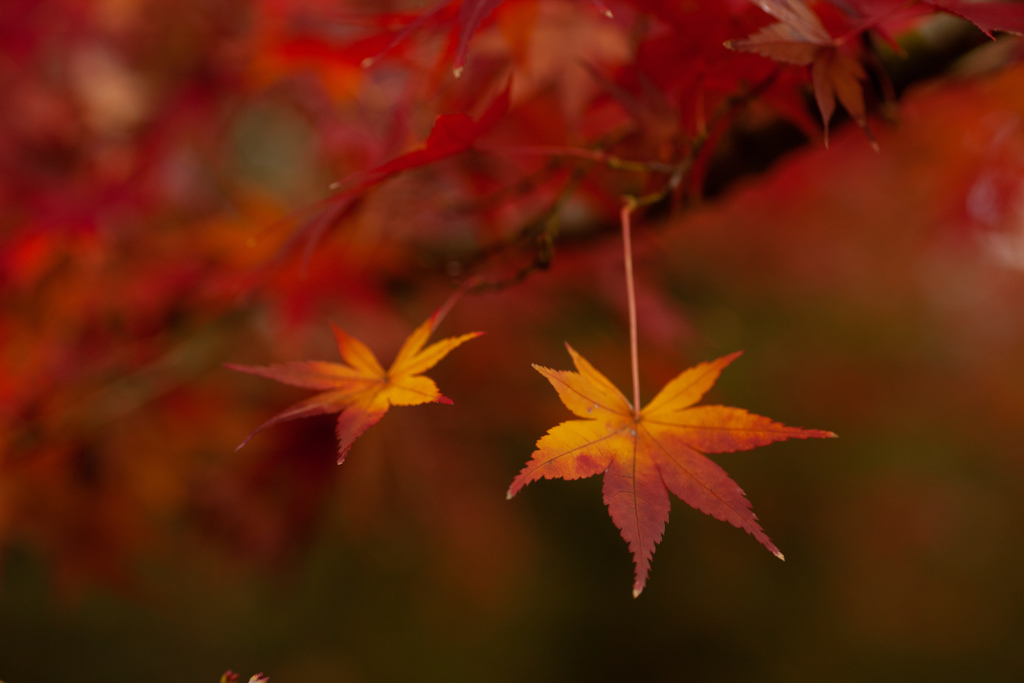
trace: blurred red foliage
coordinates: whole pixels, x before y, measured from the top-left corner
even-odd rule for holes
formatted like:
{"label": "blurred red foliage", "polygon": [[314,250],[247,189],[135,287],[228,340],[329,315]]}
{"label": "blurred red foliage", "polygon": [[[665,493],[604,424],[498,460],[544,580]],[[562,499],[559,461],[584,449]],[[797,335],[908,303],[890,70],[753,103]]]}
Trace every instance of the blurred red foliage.
{"label": "blurred red foliage", "polygon": [[[754,3],[622,0],[605,16],[600,3],[522,0],[443,3],[423,12],[404,2],[75,0],[17,1],[0,7],[0,352],[0,549],[21,543],[43,554],[68,589],[99,579],[129,583],[138,558],[187,556],[210,544],[232,563],[280,566],[293,561],[334,503],[353,538],[394,513],[421,522],[437,546],[438,574],[496,606],[512,576],[495,551],[529,553],[530,540],[499,495],[516,459],[486,461],[489,445],[508,433],[536,432],[549,415],[523,380],[527,362],[552,359],[566,325],[607,336],[583,311],[566,310],[578,294],[608,305],[607,319],[618,323],[617,256],[606,244],[623,194],[651,197],[649,246],[700,205],[713,181],[718,192],[746,174],[765,171],[786,148],[821,142],[810,70],[723,48],[772,22]],[[876,16],[878,3],[809,3],[830,35],[847,38],[881,146],[915,145],[916,165],[878,167],[849,150],[819,162],[889,174],[891,197],[866,207],[859,187],[846,185],[820,207],[813,193],[818,166],[792,170],[757,208],[756,222],[715,266],[741,288],[784,286],[761,274],[784,268],[804,288],[848,286],[877,307],[921,278],[946,324],[969,345],[978,310],[930,279],[963,240],[976,240],[1000,267],[1022,268],[1022,46],[1012,37],[975,49],[949,74],[918,92],[908,113],[895,114],[890,76],[903,65],[878,36],[902,38],[913,67],[921,32],[936,30],[930,6]],[[333,468],[330,424],[293,425],[235,455],[238,439],[292,397],[287,389],[253,386],[221,368],[223,360],[260,363],[327,356],[326,319],[343,326],[384,356],[398,347],[407,329],[471,274],[484,282],[453,314],[459,328],[493,332],[442,373],[460,414],[397,418],[385,433],[366,437],[364,464]],[[676,296],[647,274],[640,303],[652,352],[647,373],[665,376],[681,343],[691,357],[707,349],[706,329],[677,310]],[[926,195],[934,214],[907,216],[906,224],[929,230],[884,236],[898,244],[922,239],[930,245],[924,266],[898,262],[899,249],[867,254],[827,235],[834,214],[860,209],[864,234],[891,228],[905,198]],[[986,365],[993,411],[1014,412],[1016,397]],[[849,369],[845,407],[869,404],[873,385]],[[954,7],[986,28],[1019,28],[1016,14],[975,15],[976,6]],[[923,132],[890,143],[886,126],[903,115]],[[666,236],[666,263],[695,268]],[[594,350],[602,368],[622,350]],[[554,266],[544,284],[522,282]],[[994,324],[992,338],[1019,339]],[[789,222],[773,217],[806,211]]]}

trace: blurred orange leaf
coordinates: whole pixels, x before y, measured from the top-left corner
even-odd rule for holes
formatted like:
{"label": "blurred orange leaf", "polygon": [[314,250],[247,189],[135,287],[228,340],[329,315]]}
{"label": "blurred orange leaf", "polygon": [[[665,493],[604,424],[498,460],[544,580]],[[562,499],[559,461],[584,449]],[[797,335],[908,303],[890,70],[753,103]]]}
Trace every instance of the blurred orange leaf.
{"label": "blurred orange leaf", "polygon": [[706,453],[734,452],[792,438],[816,438],[835,437],[831,432],[789,427],[738,408],[719,406],[693,406],[716,382],[722,370],[740,354],[736,353],[688,369],[669,382],[645,408],[636,412],[623,394],[574,349],[568,347],[578,373],[533,366],[553,384],[565,406],[582,419],[567,421],[549,430],[538,442],[532,458],[515,478],[508,492],[509,499],[527,484],[542,478],[577,479],[603,473],[603,497],[612,518],[633,553],[637,571],[632,594],[637,597],[644,588],[655,546],[661,539],[670,509],[669,490],[693,508],[747,531],[780,559],[784,557],[763,531],[742,490]]}
{"label": "blurred orange leaf", "polygon": [[389,369],[385,370],[373,353],[366,345],[332,325],[340,354],[347,364],[318,361],[300,361],[264,366],[225,364],[231,369],[261,376],[287,384],[321,391],[313,396],[294,405],[266,421],[250,434],[237,448],[243,448],[256,433],[274,424],[303,417],[339,412],[336,430],[339,443],[339,465],[343,462],[353,442],[368,428],[377,423],[392,405],[417,405],[432,402],[452,404],[451,400],[441,394],[433,380],[421,374],[435,365],[453,349],[483,333],[475,332],[444,339],[424,348],[427,340],[443,316],[446,306],[437,311],[407,338]]}

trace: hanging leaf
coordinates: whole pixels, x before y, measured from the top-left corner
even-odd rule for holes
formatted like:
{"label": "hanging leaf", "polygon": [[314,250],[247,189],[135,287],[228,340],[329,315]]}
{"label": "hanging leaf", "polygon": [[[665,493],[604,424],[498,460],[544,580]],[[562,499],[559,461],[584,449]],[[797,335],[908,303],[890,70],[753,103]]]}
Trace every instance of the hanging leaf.
{"label": "hanging leaf", "polygon": [[346,364],[321,361],[304,361],[264,366],[225,364],[231,369],[265,377],[282,383],[321,391],[313,396],[294,405],[266,421],[250,434],[237,448],[243,448],[255,434],[270,426],[289,420],[339,412],[336,429],[339,445],[338,465],[343,462],[352,444],[365,430],[379,421],[392,405],[409,406],[432,402],[452,404],[451,400],[441,394],[433,380],[421,374],[434,366],[456,347],[483,333],[475,332],[441,340],[425,347],[426,342],[440,320],[443,308],[414,330],[402,346],[390,368],[385,370],[372,352],[365,344],[332,325],[339,351]]}
{"label": "hanging leaf", "polygon": [[633,555],[636,569],[633,593],[637,597],[645,586],[654,549],[661,538],[670,512],[670,492],[698,510],[747,531],[781,560],[783,555],[763,531],[742,490],[707,454],[740,451],[792,438],[817,438],[836,437],[832,432],[789,427],[738,408],[694,405],[715,384],[722,370],[738,356],[738,352],[689,369],[670,381],[643,410],[635,411],[624,395],[574,349],[567,347],[578,372],[533,366],[553,384],[564,404],[581,419],[558,424],[539,440],[532,458],[514,479],[507,495],[511,499],[524,485],[542,478],[576,479],[603,474],[603,500]]}
{"label": "hanging leaf", "polygon": [[834,111],[837,97],[851,116],[868,136],[873,146],[877,147],[868,127],[861,81],[866,79],[866,74],[859,62],[839,50],[840,44],[828,33],[818,16],[800,0],[752,0],[766,12],[778,20],[743,39],[725,41],[725,47],[734,50],[754,53],[780,62],[802,66],[811,66],[813,87],[817,104],[823,120],[825,145],[828,145],[829,124]]}

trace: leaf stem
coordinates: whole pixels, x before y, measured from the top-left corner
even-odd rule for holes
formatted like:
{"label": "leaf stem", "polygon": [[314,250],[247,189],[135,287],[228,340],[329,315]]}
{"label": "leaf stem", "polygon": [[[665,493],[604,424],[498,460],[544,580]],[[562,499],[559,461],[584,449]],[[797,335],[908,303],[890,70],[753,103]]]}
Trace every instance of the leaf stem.
{"label": "leaf stem", "polygon": [[634,285],[631,242],[631,215],[637,206],[637,201],[634,197],[626,196],[620,214],[623,238],[630,335],[631,363],[633,390],[633,407],[634,417],[639,417],[640,409],[638,344],[638,333],[635,290]]}

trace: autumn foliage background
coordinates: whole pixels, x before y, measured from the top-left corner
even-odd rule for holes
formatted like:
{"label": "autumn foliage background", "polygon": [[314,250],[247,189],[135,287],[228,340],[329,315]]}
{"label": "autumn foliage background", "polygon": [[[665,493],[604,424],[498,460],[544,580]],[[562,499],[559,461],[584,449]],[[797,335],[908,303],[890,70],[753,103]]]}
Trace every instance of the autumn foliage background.
{"label": "autumn foliage background", "polygon": [[[1017,680],[1024,667],[1024,547],[1018,537],[1024,511],[1024,44],[1011,33],[990,40],[973,24],[929,5],[871,0],[810,4],[831,36],[854,35],[838,49],[864,65],[868,135],[837,110],[826,150],[809,68],[723,47],[774,22],[753,2],[511,0],[446,4],[426,17],[420,3],[307,0],[43,0],[5,0],[0,10],[0,675],[4,681],[214,681],[227,668],[285,681]],[[504,493],[546,429],[570,416],[532,364],[567,369],[566,341],[626,390],[631,380],[619,219],[622,197],[666,191],[634,217],[643,400],[686,367],[743,349],[708,397],[792,424],[837,432],[840,440],[791,442],[715,458],[746,491],[765,529],[788,559],[781,564],[746,534],[675,501],[643,596],[631,598],[632,560],[602,504],[598,480],[535,483],[508,503]],[[229,371],[224,365],[337,359],[330,323],[364,341],[386,365],[409,333],[461,285],[471,288],[441,322],[438,338],[484,331],[429,372],[453,405],[398,406],[359,439],[340,468],[331,416],[274,425],[236,452],[246,434],[307,392]],[[985,28],[1022,30],[1024,9],[995,2]]]}

